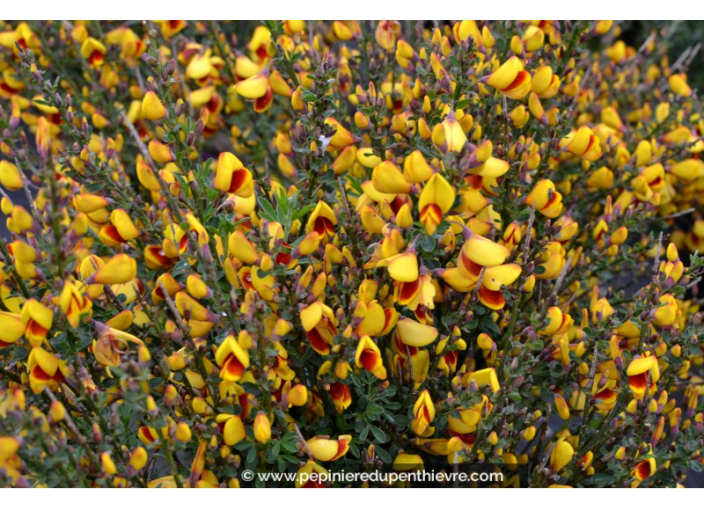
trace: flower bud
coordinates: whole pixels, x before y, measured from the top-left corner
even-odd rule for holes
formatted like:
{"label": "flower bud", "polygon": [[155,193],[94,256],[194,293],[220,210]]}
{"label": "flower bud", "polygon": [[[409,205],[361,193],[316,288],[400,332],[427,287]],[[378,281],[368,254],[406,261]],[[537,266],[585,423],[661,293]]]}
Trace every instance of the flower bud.
{"label": "flower bud", "polygon": [[271,434],[271,425],[268,418],[264,412],[259,412],[255,418],[253,426],[256,441],[263,444],[269,441]]}

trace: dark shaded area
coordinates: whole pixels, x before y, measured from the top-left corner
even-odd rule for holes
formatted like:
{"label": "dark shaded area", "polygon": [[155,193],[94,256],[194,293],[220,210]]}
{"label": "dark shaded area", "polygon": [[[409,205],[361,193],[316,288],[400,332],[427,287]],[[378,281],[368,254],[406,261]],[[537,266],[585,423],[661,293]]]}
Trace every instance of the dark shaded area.
{"label": "dark shaded area", "polygon": [[[625,20],[620,22],[622,33],[620,38],[629,45],[638,48],[654,31],[660,33],[654,42],[659,45],[667,44],[667,52],[672,64],[689,48],[701,43],[704,45],[704,21],[652,20],[641,21],[637,20]],[[702,48],[691,63],[688,72],[689,84],[700,91],[704,91],[704,48]]]}

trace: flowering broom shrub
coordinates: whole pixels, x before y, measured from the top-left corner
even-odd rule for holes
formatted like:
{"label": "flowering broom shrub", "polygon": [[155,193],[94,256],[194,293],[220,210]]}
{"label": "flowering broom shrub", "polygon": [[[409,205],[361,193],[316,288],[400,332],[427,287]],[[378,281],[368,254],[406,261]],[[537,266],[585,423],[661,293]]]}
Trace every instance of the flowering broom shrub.
{"label": "flowering broom shrub", "polygon": [[196,487],[266,485],[251,472],[307,473],[268,485],[342,485],[309,476],[334,472],[490,469],[506,473],[501,486],[674,486],[704,468],[701,325],[704,230],[704,120],[701,102],[687,84],[688,53],[672,64],[664,54],[668,41],[656,32],[639,48],[626,46],[612,22],[306,22],[289,20],[260,23],[171,21],[0,23],[0,182],[8,232],[0,242],[0,483],[13,486]]}

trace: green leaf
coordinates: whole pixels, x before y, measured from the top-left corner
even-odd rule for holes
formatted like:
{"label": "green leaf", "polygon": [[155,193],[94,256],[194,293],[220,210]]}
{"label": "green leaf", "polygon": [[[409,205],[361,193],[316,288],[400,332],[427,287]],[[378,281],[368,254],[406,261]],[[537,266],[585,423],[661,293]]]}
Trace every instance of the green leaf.
{"label": "green leaf", "polygon": [[376,454],[379,458],[383,462],[387,464],[391,464],[393,460],[390,454],[384,449],[376,445],[375,450]]}
{"label": "green leaf", "polygon": [[700,473],[704,470],[704,466],[700,462],[695,460],[691,460],[689,464],[690,469],[698,473]]}
{"label": "green leaf", "polygon": [[274,208],[270,202],[265,198],[261,197],[257,200],[262,210],[260,214],[261,216],[270,221],[276,221],[277,217],[276,212]]}
{"label": "green leaf", "polygon": [[364,426],[364,427],[360,433],[359,436],[359,440],[361,441],[365,441],[370,431],[370,427],[368,424]]}
{"label": "green leaf", "polygon": [[583,481],[584,485],[596,487],[608,487],[612,485],[615,480],[615,476],[605,473],[596,473]]}
{"label": "green leaf", "polygon": [[385,432],[379,428],[373,425],[369,425],[369,428],[377,442],[382,443],[383,443],[387,442],[389,438]]}
{"label": "green leaf", "polygon": [[426,235],[421,238],[420,245],[423,250],[428,253],[432,253],[436,247],[436,242],[435,238],[431,236]]}
{"label": "green leaf", "polygon": [[294,221],[302,217],[312,210],[315,206],[314,204],[310,204],[294,212],[292,218]]}
{"label": "green leaf", "polygon": [[407,416],[403,415],[397,415],[394,417],[394,421],[396,425],[403,428],[407,427],[410,423],[410,419]]}
{"label": "green leaf", "polygon": [[317,98],[315,94],[306,88],[302,88],[301,91],[301,96],[303,101],[308,102],[312,102],[316,101]]}
{"label": "green leaf", "polygon": [[247,468],[252,469],[256,467],[257,457],[257,452],[256,448],[251,448],[248,453],[246,459],[245,464]]}

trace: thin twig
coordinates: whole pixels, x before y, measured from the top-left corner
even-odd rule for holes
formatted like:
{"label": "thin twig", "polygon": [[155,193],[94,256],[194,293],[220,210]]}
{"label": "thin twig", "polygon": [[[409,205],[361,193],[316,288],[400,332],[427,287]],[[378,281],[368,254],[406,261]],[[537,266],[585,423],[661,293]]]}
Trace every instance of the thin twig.
{"label": "thin twig", "polygon": [[696,211],[696,208],[693,207],[688,209],[666,216],[661,219],[666,220],[667,220],[675,218],[689,214]]}
{"label": "thin twig", "polygon": [[170,296],[162,281],[158,281],[158,284],[162,291],[164,295],[164,299],[174,318],[178,326],[181,331],[185,336],[190,337],[190,330],[186,326],[181,315]]}
{"label": "thin twig", "polygon": [[415,388],[415,380],[413,368],[413,364],[412,357],[410,351],[410,349],[408,345],[406,345],[406,353],[408,358],[409,364],[409,368],[410,372],[409,379],[411,383],[411,388]]}
{"label": "thin twig", "polygon": [[128,129],[138,148],[140,152],[147,161],[152,168],[156,170],[158,168],[151,156],[146,146],[139,135],[134,125],[130,120],[124,110],[121,114],[123,121],[125,125]]}
{"label": "thin twig", "polygon": [[527,254],[527,252],[531,238],[532,226],[535,220],[536,206],[537,205],[533,204],[530,215],[528,223],[526,229],[526,235],[521,252]]}
{"label": "thin twig", "polygon": [[295,431],[302,443],[304,449],[311,460],[314,460],[314,457],[312,453],[307,444],[307,442],[301,432],[299,428],[297,423],[294,423],[294,425]]}
{"label": "thin twig", "polygon": [[18,168],[18,172],[22,182],[23,188],[33,215],[39,224],[43,223],[40,214],[37,208],[30,190],[29,189],[26,177],[21,167],[19,160],[15,157],[15,161]]}
{"label": "thin twig", "polygon": [[702,277],[700,276],[695,280],[686,285],[686,289],[688,289],[692,288],[702,281]]}
{"label": "thin twig", "polygon": [[658,273],[659,267],[660,257],[662,245],[663,232],[660,232],[658,242],[654,259],[652,271],[654,275]]}
{"label": "thin twig", "polygon": [[[93,463],[94,462],[98,467],[100,465],[100,461],[85,437],[80,431],[71,417],[69,412],[66,412],[63,420],[71,432],[75,435],[87,454]],[[53,403],[59,402],[58,401],[52,390],[48,386],[43,389]]]}

